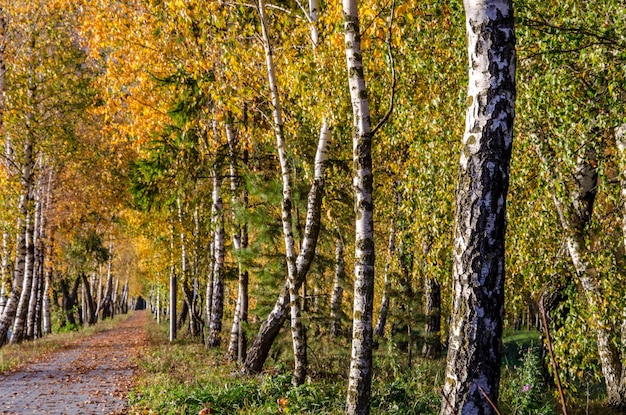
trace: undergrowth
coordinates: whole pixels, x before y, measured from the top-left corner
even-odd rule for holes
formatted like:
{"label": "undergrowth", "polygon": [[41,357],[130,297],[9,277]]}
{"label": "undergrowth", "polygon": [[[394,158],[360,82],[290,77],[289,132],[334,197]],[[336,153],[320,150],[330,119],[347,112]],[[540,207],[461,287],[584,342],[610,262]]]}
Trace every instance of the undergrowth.
{"label": "undergrowth", "polygon": [[[291,384],[289,345],[288,333],[277,341],[261,375],[243,377],[238,366],[225,358],[220,350],[208,350],[198,341],[182,339],[170,344],[167,339],[166,327],[152,324],[148,326],[150,345],[140,362],[141,374],[130,400],[133,413],[174,415],[191,414],[317,414],[321,415],[343,413],[349,361],[349,338],[316,340],[309,345],[310,375],[305,384],[294,389]],[[442,386],[446,359],[426,360],[398,352],[393,344],[383,342],[375,352],[372,386],[371,413],[377,415],[440,414]],[[550,415],[560,413],[560,405],[553,390],[545,379],[545,371],[538,348],[532,346],[538,339],[536,332],[521,336],[518,332],[506,346],[500,389],[500,413],[512,415]],[[602,396],[596,395],[587,400],[586,408],[570,407],[570,414],[608,413],[599,411]]]}

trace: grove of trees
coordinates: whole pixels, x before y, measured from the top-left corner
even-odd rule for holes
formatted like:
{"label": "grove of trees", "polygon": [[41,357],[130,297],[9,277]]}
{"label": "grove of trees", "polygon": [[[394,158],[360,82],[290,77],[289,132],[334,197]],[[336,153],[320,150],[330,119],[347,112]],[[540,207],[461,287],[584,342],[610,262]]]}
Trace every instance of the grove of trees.
{"label": "grove of trees", "polygon": [[[351,352],[345,364],[347,414],[368,414],[376,353],[386,345],[411,360],[446,358],[441,413],[497,413],[503,331],[539,328],[546,348],[549,339],[552,358],[545,356],[546,378],[570,388],[588,376],[605,385],[607,406],[626,408],[626,42],[626,6],[621,2],[470,0],[459,2],[400,0],[253,0],[14,1],[0,1],[0,189],[2,237],[0,272],[0,345],[34,339],[56,330],[70,329],[127,311],[140,296],[146,298],[157,322],[169,321],[171,341],[183,335],[225,353],[245,376],[262,372],[268,359],[287,354],[294,387],[311,380],[311,342],[326,342]],[[288,351],[281,333],[288,320]]]}

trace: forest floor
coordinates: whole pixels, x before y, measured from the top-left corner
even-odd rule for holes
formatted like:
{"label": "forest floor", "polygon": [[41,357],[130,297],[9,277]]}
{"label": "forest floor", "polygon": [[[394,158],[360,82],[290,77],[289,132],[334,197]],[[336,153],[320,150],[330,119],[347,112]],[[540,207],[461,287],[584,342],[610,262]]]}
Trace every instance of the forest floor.
{"label": "forest floor", "polygon": [[136,311],[129,318],[110,329],[77,340],[43,358],[38,362],[25,365],[9,373],[0,375],[0,414],[62,414],[67,415],[90,414],[126,414],[128,410],[126,394],[130,391],[137,366],[136,359],[147,342],[145,328],[147,317],[147,311]]}

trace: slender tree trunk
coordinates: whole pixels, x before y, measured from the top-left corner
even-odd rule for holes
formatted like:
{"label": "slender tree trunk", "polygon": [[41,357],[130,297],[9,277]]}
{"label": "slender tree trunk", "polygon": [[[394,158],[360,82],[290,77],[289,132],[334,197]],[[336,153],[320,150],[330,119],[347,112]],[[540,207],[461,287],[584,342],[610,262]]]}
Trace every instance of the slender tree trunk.
{"label": "slender tree trunk", "polygon": [[29,300],[31,296],[32,288],[34,253],[33,239],[34,223],[34,219],[32,213],[28,211],[26,218],[26,248],[22,281],[22,288],[14,320],[11,340],[11,344],[20,342],[26,338],[26,324]]}
{"label": "slender tree trunk", "polygon": [[291,185],[290,170],[287,159],[286,153],[281,104],[278,89],[273,58],[273,53],[268,32],[269,28],[265,14],[264,0],[258,0],[258,7],[260,16],[268,79],[270,89],[273,108],[274,127],[281,170],[283,188],[282,189],[282,225],[288,274],[287,279],[290,309],[292,341],[294,353],[294,372],[292,383],[298,385],[304,383],[307,371],[306,338],[302,321],[298,293],[299,289],[296,285],[296,255],[292,224],[292,210],[293,206]]}
{"label": "slender tree trunk", "polygon": [[582,287],[596,324],[595,330],[600,363],[606,386],[609,405],[626,409],[626,387],[624,383],[624,368],[620,359],[621,355],[614,345],[612,339],[615,335],[611,329],[611,325],[602,311],[603,296],[599,272],[592,262],[586,243],[586,233],[591,216],[597,188],[597,172],[591,161],[595,156],[588,150],[584,156],[579,156],[574,173],[575,187],[571,192],[571,203],[565,202],[559,198],[557,188],[561,181],[556,179],[558,173],[554,166],[554,151],[547,142],[538,141],[537,146],[537,151],[544,164],[548,166],[552,178],[553,198],[558,215],[565,234],[566,244],[580,284]]}
{"label": "slender tree trunk", "polygon": [[355,207],[356,213],[355,230],[354,298],[351,360],[346,402],[346,414],[369,414],[371,390],[373,334],[372,320],[374,285],[374,253],[373,186],[372,161],[371,151],[372,143],[372,132],[368,98],[363,69],[358,8],[356,0],[343,0],[344,25],[348,80],[353,112],[353,150]]}
{"label": "slender tree trunk", "polygon": [[440,283],[434,278],[425,278],[425,308],[424,312],[426,317],[425,334],[425,340],[422,352],[423,357],[435,359],[440,357],[442,346],[439,336],[441,327],[441,304]]}
{"label": "slender tree trunk", "polygon": [[[622,229],[624,248],[626,250],[626,124],[623,124],[615,130],[615,138],[620,157],[620,189],[622,205]],[[622,407],[626,407],[626,362],[626,335],[626,306],[622,311],[622,323],[620,335],[621,353],[621,359],[622,364],[620,380],[620,391],[619,395],[621,399],[619,403]]]}
{"label": "slender tree trunk", "polygon": [[92,294],[91,285],[89,279],[85,273],[81,273],[81,277],[83,284],[85,303],[86,309],[84,310],[86,318],[84,320],[87,325],[92,325],[96,323],[96,308],[94,303]]}
{"label": "slender tree trunk", "polygon": [[112,263],[112,259],[113,245],[112,242],[109,248],[110,256],[107,262],[107,266],[106,281],[102,300],[100,308],[101,312],[101,316],[102,320],[109,318],[113,318],[114,314],[113,299],[113,284]]}
{"label": "slender tree trunk", "polygon": [[128,278],[127,278],[123,286],[121,301],[122,314],[127,314],[129,309],[129,283]]}
{"label": "slender tree trunk", "polygon": [[383,290],[380,308],[377,323],[375,327],[375,335],[382,337],[384,334],[385,328],[390,305],[390,270],[391,264],[395,255],[395,220],[392,219],[390,226],[390,230],[388,242],[388,249],[387,262],[384,269],[384,275]]}
{"label": "slender tree trunk", "polygon": [[342,315],[343,315],[341,307],[346,274],[345,269],[344,246],[344,242],[337,225],[335,225],[335,267],[333,288],[330,305],[331,327],[331,334],[338,337],[341,332]]}
{"label": "slender tree trunk", "polygon": [[[45,274],[43,291],[42,298],[42,331],[44,335],[51,334],[52,332],[51,310],[50,303],[50,293],[53,271],[53,267],[52,262],[48,259]],[[46,258],[50,258],[53,242],[51,238],[49,245],[47,247],[48,254]]]}
{"label": "slender tree trunk", "polygon": [[[237,139],[231,125],[227,123],[226,128],[226,132],[229,148],[230,172],[231,208],[232,213],[233,233],[232,237],[233,243],[234,255],[237,261],[238,271],[238,289],[237,300],[234,313],[228,349],[228,354],[231,359],[240,362],[245,358],[240,352],[245,351],[245,345],[240,346],[240,342],[245,342],[244,338],[243,325],[247,321],[248,309],[248,273],[243,267],[240,256],[241,250],[246,247],[247,243],[243,241],[243,236],[245,224],[241,224],[236,212],[238,208],[246,208],[245,198],[247,199],[245,187],[239,190],[240,184],[238,177],[237,160],[238,148]],[[240,197],[236,196],[240,191]]]}
{"label": "slender tree trunk", "polygon": [[10,271],[9,258],[10,253],[8,245],[8,241],[10,237],[8,232],[3,232],[2,258],[0,280],[0,317],[2,316],[7,303],[8,297],[10,290],[7,293],[7,289],[9,282]]}
{"label": "slender tree trunk", "polygon": [[[295,283],[298,290],[307,275],[314,257],[320,229],[321,206],[324,193],[325,180],[324,175],[327,157],[327,148],[330,137],[330,130],[325,121],[321,127],[315,162],[315,172],[313,182],[308,197],[304,236],[301,250],[296,260],[297,277]],[[262,324],[252,345],[248,351],[242,370],[245,373],[251,374],[260,372],[266,360],[272,345],[287,317],[287,308],[289,304],[289,290],[288,283],[285,283],[282,292],[278,297],[272,310]]]}
{"label": "slender tree trunk", "polygon": [[37,306],[41,304],[39,300],[41,293],[40,287],[43,275],[41,271],[43,264],[43,225],[42,221],[43,217],[43,188],[44,184],[40,182],[36,197],[34,218],[33,239],[33,261],[31,287],[31,293],[28,305],[26,327],[26,339],[35,339],[35,334],[37,322]]}
{"label": "slender tree trunk", "polygon": [[223,203],[221,195],[222,179],[221,160],[217,160],[213,170],[214,176],[213,185],[212,226],[214,234],[213,282],[211,313],[211,317],[209,323],[209,331],[207,343],[208,347],[218,347],[221,342],[221,337],[224,302],[224,267],[225,245],[225,237],[223,207]]}
{"label": "slender tree trunk", "polygon": [[[591,217],[597,186],[597,172],[591,162],[594,157],[589,151],[583,156],[579,156],[574,173],[575,182],[576,186],[571,193],[571,204],[562,201],[554,189],[553,198],[566,239],[566,244],[580,283],[583,289],[596,323],[596,337],[599,357],[607,391],[607,396],[609,405],[626,409],[626,387],[624,377],[624,369],[620,353],[613,344],[614,333],[612,333],[611,325],[602,311],[603,296],[599,272],[593,264],[586,246],[586,231]],[[551,167],[553,152],[547,143],[539,143],[538,148],[539,154],[547,165]],[[555,188],[557,183],[552,183]]]}
{"label": "slender tree trunk", "polygon": [[172,229],[170,248],[171,256],[170,260],[169,293],[169,341],[172,342],[176,339],[177,335],[177,326],[176,322],[177,312],[176,310],[177,306],[177,279],[175,271],[174,260],[174,233]]}
{"label": "slender tree trunk", "polygon": [[441,415],[467,413],[494,414],[495,410],[487,398],[494,402],[498,399],[501,359],[501,344],[504,307],[504,253],[506,209],[515,104],[515,39],[512,0],[464,0],[465,7],[469,62],[468,107],[460,161],[460,172],[457,192],[455,238],[453,261],[453,301],[446,374]]}

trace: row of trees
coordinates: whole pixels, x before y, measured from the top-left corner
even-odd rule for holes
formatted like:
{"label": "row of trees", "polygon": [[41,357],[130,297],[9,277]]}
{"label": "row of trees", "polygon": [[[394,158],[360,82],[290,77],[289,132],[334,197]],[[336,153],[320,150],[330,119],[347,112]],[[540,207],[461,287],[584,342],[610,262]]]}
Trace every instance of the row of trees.
{"label": "row of trees", "polygon": [[129,275],[112,269],[132,259],[132,248],[122,241],[116,241],[116,206],[119,202],[111,165],[101,152],[108,146],[97,132],[98,119],[90,114],[96,95],[91,84],[96,73],[87,65],[85,52],[79,46],[76,29],[71,23],[79,11],[62,2],[5,2],[0,5],[0,133],[3,143],[1,170],[2,233],[3,239],[0,287],[0,345],[38,338],[51,332],[53,327],[93,324],[99,318],[112,317],[114,313],[126,310],[129,294]]}
{"label": "row of trees", "polygon": [[[623,187],[624,41],[620,34],[626,23],[626,15],[619,1],[580,5],[574,2],[518,3],[514,29],[510,2],[423,2],[393,0],[333,3],[288,1],[176,1],[11,3],[4,6],[2,64],[4,158],[3,223],[7,234],[2,274],[7,301],[0,328],[15,325],[20,296],[43,299],[80,279],[96,298],[99,285],[108,294],[108,275],[128,283],[130,295],[146,290],[159,317],[168,310],[172,337],[184,327],[213,347],[223,346],[248,374],[261,371],[282,326],[289,318],[294,362],[294,385],[307,379],[307,332],[340,339],[351,332],[352,348],[347,404],[349,413],[367,413],[372,369],[372,348],[378,337],[390,336],[400,350],[412,351],[418,342],[423,356],[436,358],[447,344],[448,362],[442,413],[454,413],[473,406],[492,412],[485,395],[497,401],[501,336],[504,325],[517,326],[537,319],[539,298],[559,299],[547,303],[558,366],[571,382],[584,370],[593,370],[598,356],[610,403],[624,406],[622,340],[623,314]],[[41,249],[50,266],[50,289],[28,276],[34,260],[25,259],[40,226]],[[505,219],[508,224],[506,256],[503,249]],[[513,101],[517,98],[515,132],[513,125]],[[590,327],[597,335],[593,342],[586,333]],[[461,114],[467,110],[464,135]]]}

